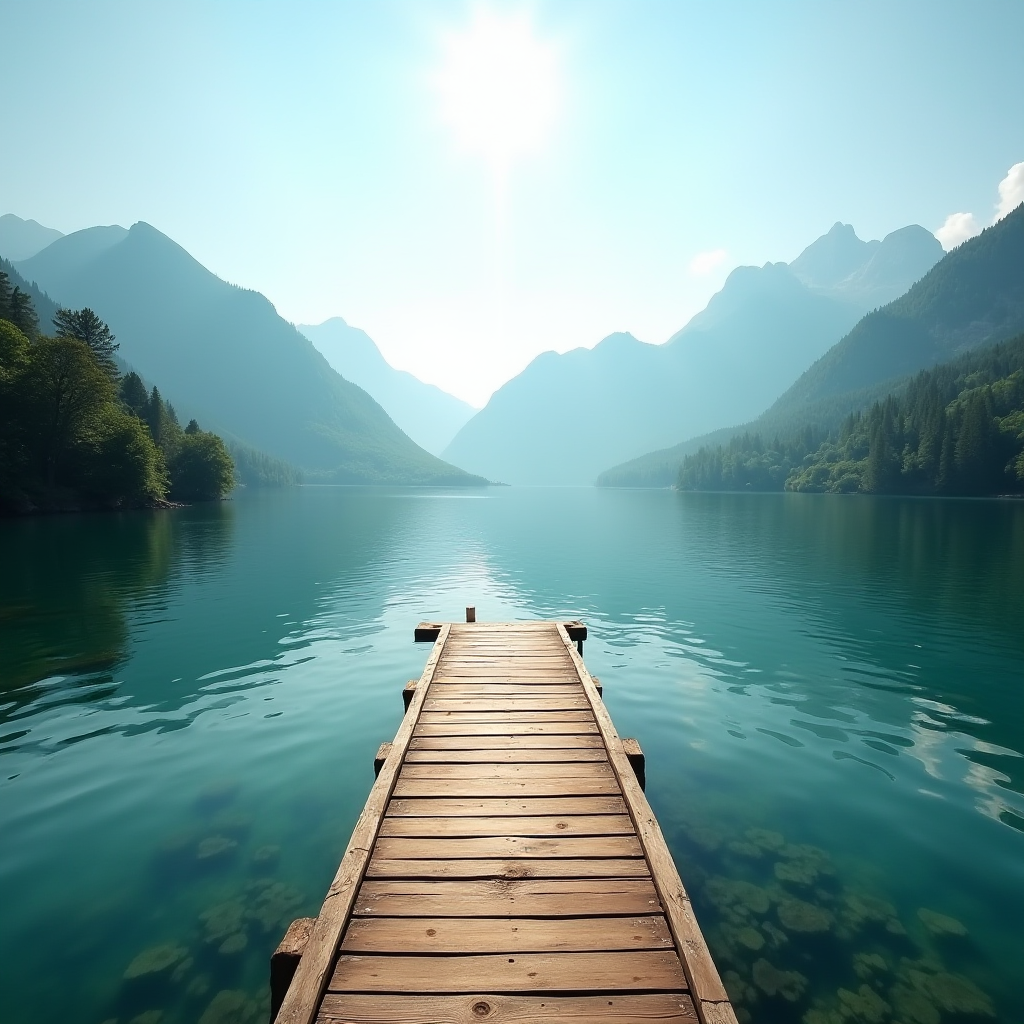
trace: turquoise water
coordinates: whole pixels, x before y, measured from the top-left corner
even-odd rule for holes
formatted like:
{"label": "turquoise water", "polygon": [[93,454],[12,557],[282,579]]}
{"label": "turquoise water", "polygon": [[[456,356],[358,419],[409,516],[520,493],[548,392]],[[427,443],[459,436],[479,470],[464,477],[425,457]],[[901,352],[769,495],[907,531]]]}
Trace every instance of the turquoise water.
{"label": "turquoise water", "polygon": [[1024,505],[1004,502],[926,501],[807,495],[716,495],[634,491],[496,489],[470,493],[308,487],[177,511],[0,522],[0,1018],[5,1022],[238,1022],[265,1019],[268,957],[292,917],[315,914],[372,781],[372,753],[399,726],[403,682],[420,674],[429,649],[411,642],[419,618],[460,618],[467,603],[484,619],[583,617],[591,628],[584,655],[622,734],[639,737],[647,755],[648,790],[742,1019],[815,1023],[1024,1019]]}

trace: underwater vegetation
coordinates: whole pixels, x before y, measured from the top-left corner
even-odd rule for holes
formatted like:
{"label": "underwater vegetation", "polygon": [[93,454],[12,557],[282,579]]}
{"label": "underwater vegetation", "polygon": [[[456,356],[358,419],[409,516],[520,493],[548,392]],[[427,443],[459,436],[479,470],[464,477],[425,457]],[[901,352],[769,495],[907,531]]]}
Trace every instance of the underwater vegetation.
{"label": "underwater vegetation", "polygon": [[745,829],[741,838],[732,838],[704,821],[685,821],[683,837],[695,856],[683,873],[699,910],[706,935],[741,1024],[762,1020],[799,1022],[803,1024],[931,1024],[991,1020],[997,1015],[992,999],[970,978],[947,968],[946,953],[953,953],[959,963],[971,937],[962,921],[931,907],[919,907],[910,920],[902,920],[895,906],[881,893],[862,890],[841,882],[828,852],[812,845],[789,843],[781,832],[758,827]]}
{"label": "underwater vegetation", "polygon": [[[124,966],[119,993],[104,1024],[253,1024],[269,1016],[268,959],[259,950],[272,950],[305,903],[304,893],[270,876],[280,861],[280,847],[266,844],[248,850],[253,818],[232,808],[240,787],[232,782],[217,782],[202,792],[194,804],[194,821],[162,841],[151,858],[155,884],[163,890],[175,891],[190,904],[206,901],[184,929],[136,952]],[[257,958],[240,956],[247,951],[258,955],[258,974],[251,970]]]}

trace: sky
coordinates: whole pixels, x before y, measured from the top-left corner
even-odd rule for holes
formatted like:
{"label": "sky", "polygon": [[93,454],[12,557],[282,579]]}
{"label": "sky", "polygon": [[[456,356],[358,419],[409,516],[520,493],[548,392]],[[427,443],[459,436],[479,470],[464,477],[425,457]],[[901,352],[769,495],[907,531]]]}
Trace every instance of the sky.
{"label": "sky", "polygon": [[188,2],[0,0],[5,42],[0,81],[7,109],[0,165],[0,213],[10,212],[68,232],[98,224],[148,222],[173,238],[219,277],[265,293],[288,321],[314,324],[336,315],[369,332],[390,362],[477,405],[542,351],[589,347],[616,330],[661,344],[702,308],[735,266],[791,259],[838,220],[853,224],[861,238],[876,238],[913,222],[929,228],[949,247],[993,221],[1000,204],[1024,194],[1024,4],[1020,0],[696,3],[560,0],[553,2]]}

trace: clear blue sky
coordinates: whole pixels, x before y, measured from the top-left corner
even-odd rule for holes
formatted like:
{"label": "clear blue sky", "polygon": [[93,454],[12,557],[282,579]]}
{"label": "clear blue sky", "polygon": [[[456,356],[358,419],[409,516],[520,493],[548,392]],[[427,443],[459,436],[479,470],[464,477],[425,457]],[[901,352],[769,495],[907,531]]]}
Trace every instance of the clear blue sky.
{"label": "clear blue sky", "polygon": [[[336,314],[369,331],[392,362],[479,404],[537,352],[592,344],[617,329],[660,343],[698,311],[734,265],[789,259],[839,219],[869,239],[915,221],[935,231],[954,212],[972,212],[981,225],[992,221],[999,182],[1024,156],[1024,2],[685,3],[681,2],[434,3],[104,2],[2,0],[0,82],[6,110],[0,173],[0,208],[68,232],[94,224],[150,221],[222,277],[266,293],[288,320],[314,323]],[[452,128],[451,89],[471,101],[479,90],[444,75],[472,52],[482,22],[529,38],[508,60],[538,60],[544,93],[523,116],[537,122],[533,147],[505,163],[503,200],[484,139]]]}

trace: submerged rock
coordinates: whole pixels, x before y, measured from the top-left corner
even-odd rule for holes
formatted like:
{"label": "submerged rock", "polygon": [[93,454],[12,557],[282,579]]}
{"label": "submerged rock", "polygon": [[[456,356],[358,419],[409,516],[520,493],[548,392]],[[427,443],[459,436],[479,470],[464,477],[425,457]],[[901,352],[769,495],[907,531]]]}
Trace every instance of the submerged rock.
{"label": "submerged rock", "polygon": [[971,980],[961,975],[942,972],[929,976],[925,990],[940,1010],[947,1012],[989,1017],[995,1017],[994,1007],[990,998]]}
{"label": "submerged rock", "polygon": [[218,948],[218,953],[222,955],[233,955],[238,953],[245,949],[248,943],[247,935],[243,932],[236,932],[225,939]]}
{"label": "submerged rock", "polygon": [[215,829],[218,834],[240,839],[247,835],[253,825],[253,818],[247,814],[235,811],[229,811],[217,815],[211,822],[211,826]]}
{"label": "submerged rock", "polygon": [[887,1018],[891,1012],[891,1008],[868,984],[862,984],[856,993],[846,989],[839,989],[837,994],[844,1011],[844,1016],[868,1024],[879,1024]]}
{"label": "submerged rock", "polygon": [[246,907],[242,899],[232,899],[216,905],[200,915],[200,919],[204,925],[204,941],[210,944],[223,942],[231,935],[244,930],[244,924]]}
{"label": "submerged rock", "polygon": [[763,958],[756,961],[753,967],[753,979],[758,988],[770,996],[780,995],[788,1001],[794,1002],[800,998],[807,986],[808,980],[805,976],[795,971],[783,971],[776,968]]}
{"label": "submerged rock", "polygon": [[890,994],[897,1016],[901,1024],[939,1024],[941,1015],[924,993],[917,989],[902,985],[897,985],[892,990]]}
{"label": "submerged rock", "polygon": [[226,806],[235,800],[241,787],[236,780],[219,780],[210,783],[201,790],[195,801],[196,809],[203,813],[210,813]]}
{"label": "submerged rock", "polygon": [[739,930],[737,934],[737,939],[740,944],[753,951],[759,951],[765,944],[765,940],[762,934],[756,929],[748,926]]}
{"label": "submerged rock", "polygon": [[731,852],[740,856],[756,859],[761,858],[764,853],[761,847],[752,842],[734,841],[728,842],[726,848]]}
{"label": "submerged rock", "polygon": [[746,838],[755,845],[766,851],[773,852],[781,850],[785,845],[785,838],[781,833],[760,828],[749,828],[745,834]]}
{"label": "submerged rock", "polygon": [[905,931],[897,916],[895,907],[890,903],[880,898],[868,894],[848,891],[843,894],[843,905],[840,914],[843,925],[851,932],[857,932],[870,924],[883,925],[891,934],[902,935]]}
{"label": "submerged rock", "polygon": [[194,957],[185,957],[174,969],[171,975],[172,982],[181,983],[188,974],[194,964]]}
{"label": "submerged rock", "polygon": [[172,943],[167,943],[146,949],[136,956],[125,971],[123,976],[125,980],[132,980],[147,976],[159,975],[169,970],[185,958],[188,954],[188,950]]}
{"label": "submerged rock", "polygon": [[832,924],[832,916],[828,911],[802,900],[791,898],[780,902],[777,912],[782,926],[789,932],[813,933],[828,931]]}
{"label": "submerged rock", "polygon": [[785,861],[779,861],[774,866],[774,874],[779,881],[808,886],[812,885],[818,878],[819,872],[814,866],[804,862],[798,861],[789,862]]}
{"label": "submerged rock", "polygon": [[705,885],[705,892],[712,903],[722,911],[734,910],[744,916],[765,914],[769,911],[770,902],[768,894],[765,890],[749,882],[729,879],[722,876],[715,876]]}
{"label": "submerged rock", "polygon": [[216,835],[202,840],[197,846],[197,859],[201,861],[209,861],[223,859],[233,856],[238,847],[237,841],[226,836]]}
{"label": "submerged rock", "polygon": [[263,868],[268,868],[276,864],[280,857],[280,847],[275,845],[265,845],[257,849],[252,856],[252,863],[256,866]]}
{"label": "submerged rock", "polygon": [[968,934],[967,928],[957,919],[926,908],[920,908],[917,912],[917,916],[931,934],[938,936],[955,936],[962,937]]}
{"label": "submerged rock", "polygon": [[254,1024],[258,1014],[258,1007],[244,992],[236,990],[221,990],[213,999],[199,1019],[199,1024]]}
{"label": "submerged rock", "polygon": [[189,996],[196,997],[200,997],[206,994],[209,990],[211,986],[211,979],[209,975],[204,974],[196,977],[189,984],[186,991]]}
{"label": "submerged rock", "polygon": [[137,1015],[130,1020],[129,1024],[159,1024],[163,1017],[163,1011],[152,1009]]}
{"label": "submerged rock", "polygon": [[304,898],[302,893],[282,882],[278,882],[271,879],[260,879],[253,882],[247,887],[251,901],[246,912],[247,918],[260,926],[266,934],[287,926],[295,915],[295,911],[302,903]]}
{"label": "submerged rock", "polygon": [[890,969],[886,960],[879,953],[856,953],[853,959],[854,972],[862,980],[866,981],[878,974],[888,973]]}

